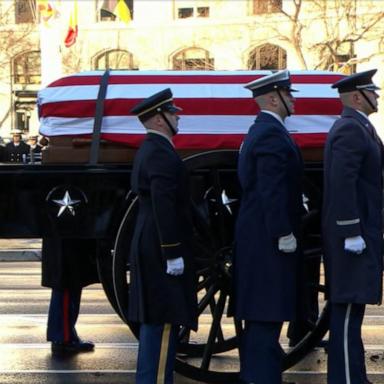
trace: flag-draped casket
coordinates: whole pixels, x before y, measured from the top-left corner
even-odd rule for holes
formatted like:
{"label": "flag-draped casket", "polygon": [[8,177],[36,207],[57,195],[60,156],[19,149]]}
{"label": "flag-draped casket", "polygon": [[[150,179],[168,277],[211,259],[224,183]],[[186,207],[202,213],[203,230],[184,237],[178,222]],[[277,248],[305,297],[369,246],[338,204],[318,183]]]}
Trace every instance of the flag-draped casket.
{"label": "flag-draped casket", "polygon": [[[101,132],[104,139],[129,145],[134,148],[140,144],[145,132],[137,117],[130,114],[130,109],[139,101],[169,86],[174,94],[175,103],[184,110],[180,113],[179,132],[175,139],[176,147],[180,149],[238,149],[247,131],[259,110],[249,90],[245,89],[243,85],[269,73],[269,71],[111,71],[109,78],[104,107]],[[39,92],[38,99],[40,122],[40,133],[48,137],[68,135],[90,135],[93,131],[96,103],[102,71],[91,71],[68,76],[55,81]],[[291,71],[293,87],[299,91],[294,95],[296,99],[295,114],[286,119],[286,125],[296,141],[303,148],[322,147],[328,131],[341,111],[341,105],[336,91],[330,86],[343,76],[333,72],[315,71]]]}

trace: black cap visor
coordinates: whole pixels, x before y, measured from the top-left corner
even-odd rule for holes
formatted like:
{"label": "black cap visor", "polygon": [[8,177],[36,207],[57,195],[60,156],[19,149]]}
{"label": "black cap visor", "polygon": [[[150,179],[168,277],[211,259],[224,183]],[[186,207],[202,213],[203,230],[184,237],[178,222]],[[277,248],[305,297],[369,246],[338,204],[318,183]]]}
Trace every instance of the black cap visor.
{"label": "black cap visor", "polygon": [[167,112],[175,114],[176,113],[182,111],[182,108],[179,107],[173,104],[167,104],[169,105],[165,105],[162,107],[162,111],[163,110]]}

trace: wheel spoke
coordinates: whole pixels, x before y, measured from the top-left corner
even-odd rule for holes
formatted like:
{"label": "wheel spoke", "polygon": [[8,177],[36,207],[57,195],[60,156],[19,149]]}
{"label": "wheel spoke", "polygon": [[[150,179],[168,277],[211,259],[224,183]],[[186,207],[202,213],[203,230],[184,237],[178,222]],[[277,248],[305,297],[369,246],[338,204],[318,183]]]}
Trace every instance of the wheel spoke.
{"label": "wheel spoke", "polygon": [[[224,341],[224,337],[221,325],[221,323],[219,323],[219,328],[217,334],[217,342],[220,343]],[[217,304],[215,300],[215,297],[213,297],[210,303],[210,308],[211,312],[213,315],[214,316],[215,311],[217,307]],[[220,297],[221,297],[220,295],[219,299],[220,301]]]}
{"label": "wheel spoke", "polygon": [[213,319],[207,342],[203,355],[201,365],[201,369],[208,370],[209,366],[212,356],[214,348],[214,344],[217,337],[218,331],[220,327],[221,320],[223,313],[227,296],[226,292],[222,290],[220,294],[218,302],[215,308]]}
{"label": "wheel spoke", "polygon": [[203,281],[199,282],[197,289],[198,293],[199,292],[203,289],[208,287],[212,283],[213,279],[213,277],[211,276],[206,277]]}
{"label": "wheel spoke", "polygon": [[217,284],[213,284],[209,289],[206,294],[202,299],[198,305],[198,314],[200,315],[210,303],[210,302],[212,298],[216,293],[219,289],[218,285]]}

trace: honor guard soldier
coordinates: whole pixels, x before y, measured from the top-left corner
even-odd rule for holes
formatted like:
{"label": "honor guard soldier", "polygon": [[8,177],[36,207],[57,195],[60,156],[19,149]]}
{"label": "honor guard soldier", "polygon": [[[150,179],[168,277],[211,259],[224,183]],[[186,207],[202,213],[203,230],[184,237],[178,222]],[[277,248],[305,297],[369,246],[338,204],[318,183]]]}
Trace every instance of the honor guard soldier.
{"label": "honor guard soldier", "polygon": [[30,148],[22,139],[22,130],[12,130],[12,141],[6,144],[5,149],[5,161],[13,163],[25,163],[30,152]]}
{"label": "honor guard soldier", "polygon": [[366,374],[361,328],[366,304],[380,304],[382,299],[383,239],[382,224],[382,191],[383,147],[374,127],[367,116],[377,111],[379,95],[375,92],[380,89],[372,82],[376,69],[354,74],[336,82],[332,87],[338,90],[344,108],[340,117],[335,123],[329,133],[325,147],[324,170],[323,234],[326,283],[331,306],[330,335],[328,351],[328,384],[361,384],[369,383]]}
{"label": "honor guard soldier", "polygon": [[173,145],[172,138],[178,131],[178,107],[174,105],[171,90],[166,89],[140,102],[130,111],[136,115],[147,130],[147,135],[135,156],[131,178],[132,191],[138,195],[139,210],[131,245],[130,263],[129,320],[140,324],[140,332],[136,379],[135,384],[173,383],[173,372],[179,327],[184,326],[195,330],[197,326],[196,276],[194,271],[191,239],[192,235],[192,226],[190,214],[190,198],[187,172]]}
{"label": "honor guard soldier", "polygon": [[30,147],[29,158],[28,158],[31,163],[34,163],[38,161],[41,161],[41,157],[42,147],[38,141],[38,136],[36,135],[30,135],[28,140],[28,144]]}
{"label": "honor guard soldier", "polygon": [[95,348],[92,342],[82,340],[78,335],[76,329],[76,323],[79,315],[82,289],[86,286],[94,283],[99,282],[96,266],[96,241],[89,239],[82,239],[68,238],[62,239],[57,236],[43,238],[42,245],[42,285],[52,289],[48,315],[47,332],[47,340],[51,342],[51,349],[53,354],[64,355],[91,351]]}
{"label": "honor guard soldier", "polygon": [[294,103],[289,72],[285,70],[260,78],[244,86],[251,92],[261,111],[250,128],[239,153],[238,174],[242,192],[241,204],[236,225],[234,267],[234,305],[236,319],[244,321],[244,329],[240,341],[240,376],[243,383],[266,384],[282,384],[282,353],[279,338],[283,322],[295,319],[299,269],[302,258],[297,242],[301,217],[303,210],[301,185],[302,181],[303,164],[300,151],[288,132],[283,120],[294,112]]}

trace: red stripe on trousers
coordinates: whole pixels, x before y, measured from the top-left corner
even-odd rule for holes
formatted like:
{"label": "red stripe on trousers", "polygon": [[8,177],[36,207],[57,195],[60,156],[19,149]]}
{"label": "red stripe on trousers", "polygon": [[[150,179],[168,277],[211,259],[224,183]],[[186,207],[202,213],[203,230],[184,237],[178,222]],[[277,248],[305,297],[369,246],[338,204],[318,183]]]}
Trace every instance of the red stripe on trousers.
{"label": "red stripe on trousers", "polygon": [[70,311],[69,307],[70,303],[70,294],[69,290],[64,290],[63,297],[63,328],[64,342],[70,342]]}

